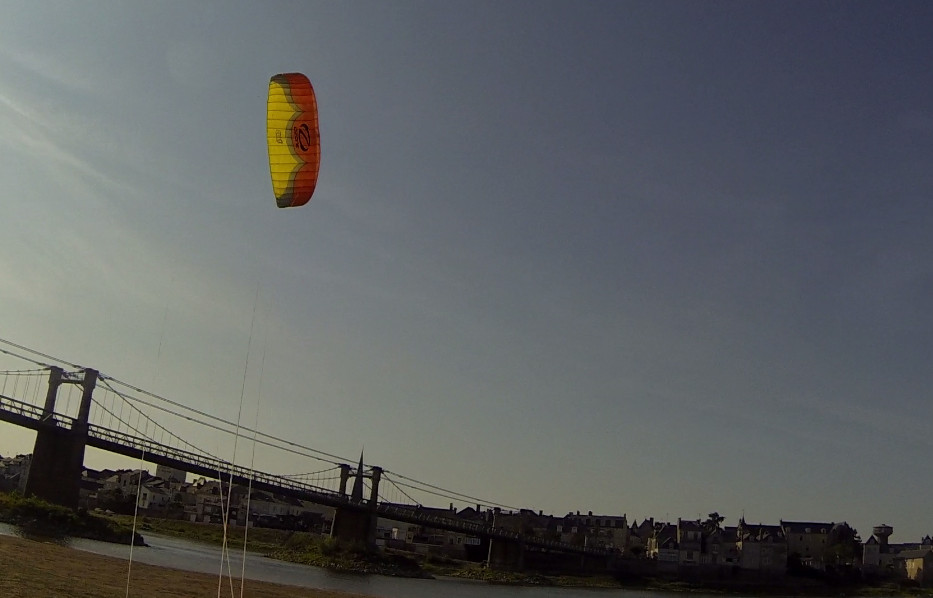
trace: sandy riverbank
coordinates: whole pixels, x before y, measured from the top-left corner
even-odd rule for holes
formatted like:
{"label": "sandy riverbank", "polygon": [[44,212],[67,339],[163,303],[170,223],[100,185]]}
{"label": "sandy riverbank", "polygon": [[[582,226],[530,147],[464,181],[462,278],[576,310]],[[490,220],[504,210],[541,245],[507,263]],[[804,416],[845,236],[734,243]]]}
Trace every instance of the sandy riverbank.
{"label": "sandy riverbank", "polygon": [[[0,597],[12,598],[126,598],[127,562],[121,559],[97,555],[48,543],[37,542],[9,536],[0,536]],[[130,596],[157,596],[171,598],[200,598],[217,595],[218,580],[216,576],[133,563]],[[246,580],[244,597],[256,598],[360,598],[360,595],[328,590],[310,589]],[[229,580],[224,579],[223,596],[230,596]],[[240,596],[239,581],[234,580],[234,596]]]}

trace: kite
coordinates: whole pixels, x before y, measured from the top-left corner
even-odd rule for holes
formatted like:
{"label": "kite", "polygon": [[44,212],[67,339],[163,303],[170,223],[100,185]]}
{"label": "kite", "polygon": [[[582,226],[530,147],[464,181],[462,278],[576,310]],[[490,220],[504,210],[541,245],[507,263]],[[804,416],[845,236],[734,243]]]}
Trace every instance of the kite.
{"label": "kite", "polygon": [[269,161],[273,190],[279,208],[302,206],[310,200],[317,182],[320,166],[320,140],[317,104],[313,88],[308,78],[300,72],[274,75],[270,80],[267,107],[267,129]]}

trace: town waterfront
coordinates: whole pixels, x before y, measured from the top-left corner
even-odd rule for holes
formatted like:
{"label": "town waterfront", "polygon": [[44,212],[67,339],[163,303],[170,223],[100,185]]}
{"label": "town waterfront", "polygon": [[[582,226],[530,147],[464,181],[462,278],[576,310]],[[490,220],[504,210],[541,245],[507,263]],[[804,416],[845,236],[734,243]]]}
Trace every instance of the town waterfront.
{"label": "town waterfront", "polygon": [[[382,598],[425,598],[439,596],[454,598],[592,598],[596,597],[617,598],[660,598],[676,596],[670,593],[636,590],[505,586],[450,579],[427,580],[368,575],[338,573],[319,568],[274,560],[255,553],[247,553],[246,576],[249,580],[278,583],[306,588],[316,588],[346,592]],[[220,564],[220,549],[214,546],[150,534],[146,536],[147,547],[134,549],[133,561],[150,565],[216,575]],[[129,546],[76,538],[65,538],[58,542],[72,549],[126,560],[129,555]],[[242,565],[241,551],[234,547],[230,556],[230,566],[237,578]],[[16,527],[0,523],[0,535],[15,536],[20,535]],[[711,598],[712,594],[690,594],[696,598]],[[145,584],[145,580],[139,579],[135,583]]]}

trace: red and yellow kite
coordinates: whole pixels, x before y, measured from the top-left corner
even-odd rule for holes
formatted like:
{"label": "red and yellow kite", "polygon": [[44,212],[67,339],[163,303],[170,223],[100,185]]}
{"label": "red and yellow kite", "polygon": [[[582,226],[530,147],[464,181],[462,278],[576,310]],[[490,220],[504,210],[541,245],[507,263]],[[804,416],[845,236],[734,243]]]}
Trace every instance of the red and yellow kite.
{"label": "red and yellow kite", "polygon": [[320,140],[317,104],[313,88],[307,77],[299,73],[278,74],[270,79],[267,109],[267,128],[269,160],[273,189],[279,208],[302,206],[310,200],[317,182],[320,166]]}

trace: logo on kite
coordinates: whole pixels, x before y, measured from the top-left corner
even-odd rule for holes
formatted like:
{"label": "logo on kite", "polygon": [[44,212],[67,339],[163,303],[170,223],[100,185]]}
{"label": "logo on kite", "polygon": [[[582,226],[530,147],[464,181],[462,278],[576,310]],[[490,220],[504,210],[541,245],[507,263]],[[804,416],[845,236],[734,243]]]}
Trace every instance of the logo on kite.
{"label": "logo on kite", "polygon": [[295,141],[296,147],[300,152],[307,152],[311,144],[311,136],[309,127],[306,123],[302,123],[299,127],[293,127],[293,137]]}
{"label": "logo on kite", "polygon": [[[270,79],[267,109],[267,132],[269,160],[273,189],[278,207],[292,207],[304,205],[310,200],[316,185],[320,167],[320,137],[316,98],[311,83],[305,75],[299,73],[278,74]],[[287,138],[291,143],[282,142]]]}

